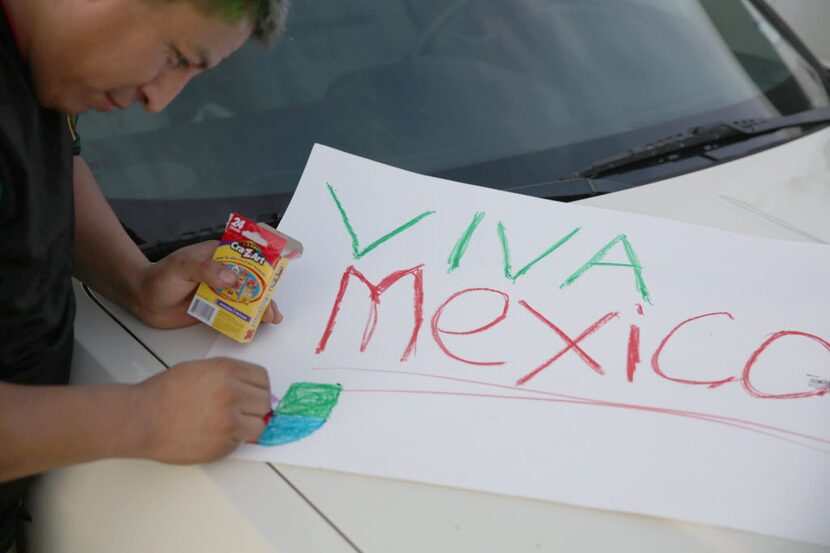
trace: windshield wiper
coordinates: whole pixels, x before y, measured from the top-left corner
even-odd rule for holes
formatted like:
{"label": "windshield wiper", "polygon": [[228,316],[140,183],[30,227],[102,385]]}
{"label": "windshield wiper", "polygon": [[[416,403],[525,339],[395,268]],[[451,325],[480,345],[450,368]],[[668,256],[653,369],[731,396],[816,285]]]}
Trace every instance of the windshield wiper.
{"label": "windshield wiper", "polygon": [[527,185],[523,185],[505,189],[505,191],[517,193],[552,200],[566,202],[598,196],[630,188],[634,185],[622,183],[606,179],[596,179],[583,177],[573,178],[566,178],[557,180],[541,182]]}
{"label": "windshield wiper", "polygon": [[830,122],[830,106],[789,115],[763,120],[743,120],[700,127],[694,127],[686,131],[639,146],[634,147],[625,152],[603,160],[571,175],[565,176],[562,180],[582,178],[592,179],[602,175],[622,170],[690,150],[742,140],[793,127],[815,125]]}

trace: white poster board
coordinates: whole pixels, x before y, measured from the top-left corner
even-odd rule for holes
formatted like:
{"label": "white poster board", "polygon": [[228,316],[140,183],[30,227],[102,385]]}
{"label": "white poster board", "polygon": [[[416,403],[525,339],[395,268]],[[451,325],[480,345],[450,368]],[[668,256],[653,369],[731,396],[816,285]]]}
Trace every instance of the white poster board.
{"label": "white poster board", "polygon": [[[253,361],[268,367],[274,394],[287,406],[270,435],[273,446],[244,445],[234,456],[423,482],[686,520],[830,545],[830,342],[829,300],[830,247],[759,239],[637,215],[552,202],[420,176],[319,146],[314,149],[280,230],[303,241],[306,253],[288,267],[275,296],[286,321],[261,328],[253,343],[243,347],[220,336],[210,353]],[[308,387],[286,392],[293,383],[322,384]]]}

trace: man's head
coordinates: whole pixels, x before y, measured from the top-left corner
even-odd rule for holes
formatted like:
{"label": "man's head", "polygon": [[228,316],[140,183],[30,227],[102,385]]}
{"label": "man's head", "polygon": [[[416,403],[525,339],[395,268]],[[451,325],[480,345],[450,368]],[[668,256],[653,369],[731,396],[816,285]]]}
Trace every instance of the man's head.
{"label": "man's head", "polygon": [[91,109],[103,111],[127,107],[137,100],[148,110],[156,113],[165,108],[193,76],[213,67],[240,47],[252,36],[264,43],[282,30],[289,0],[2,0],[11,11],[24,56],[29,62],[38,97],[44,106],[70,113],[78,113]]}

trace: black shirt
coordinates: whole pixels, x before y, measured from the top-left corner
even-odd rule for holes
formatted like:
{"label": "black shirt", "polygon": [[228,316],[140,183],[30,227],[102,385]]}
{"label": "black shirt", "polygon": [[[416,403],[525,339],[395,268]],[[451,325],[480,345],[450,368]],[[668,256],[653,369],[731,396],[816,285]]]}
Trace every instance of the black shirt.
{"label": "black shirt", "polygon": [[[73,140],[64,114],[41,107],[35,95],[28,68],[21,58],[5,13],[0,4],[0,380],[24,384],[65,384],[68,379],[73,340],[74,298],[71,281],[74,223],[72,172]],[[0,485],[0,526],[25,489],[24,480]]]}

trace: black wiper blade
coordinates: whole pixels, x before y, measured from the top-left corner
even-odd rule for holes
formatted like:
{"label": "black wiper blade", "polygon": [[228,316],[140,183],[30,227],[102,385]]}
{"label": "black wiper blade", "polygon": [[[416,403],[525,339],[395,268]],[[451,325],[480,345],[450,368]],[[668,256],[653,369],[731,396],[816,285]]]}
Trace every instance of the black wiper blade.
{"label": "black wiper blade", "polygon": [[562,179],[587,178],[591,179],[606,174],[687,151],[727,142],[749,138],[793,127],[830,123],[830,106],[798,113],[764,120],[750,119],[701,127],[693,127],[684,132],[673,135],[639,146],[635,146],[627,151],[596,163]]}
{"label": "black wiper blade", "polygon": [[566,202],[603,195],[609,193],[631,188],[632,184],[622,183],[606,179],[580,178],[566,178],[558,180],[548,181],[514,187],[505,189],[506,191],[528,195],[541,198]]}

